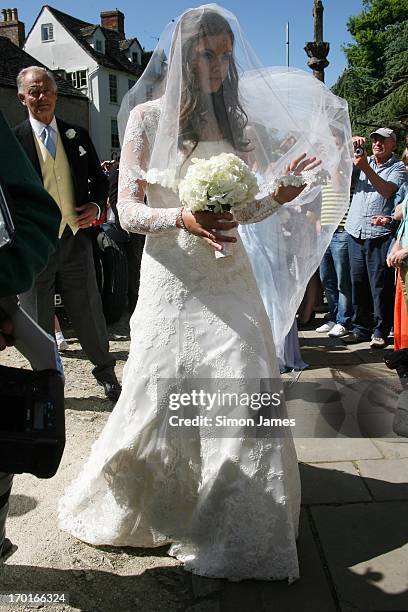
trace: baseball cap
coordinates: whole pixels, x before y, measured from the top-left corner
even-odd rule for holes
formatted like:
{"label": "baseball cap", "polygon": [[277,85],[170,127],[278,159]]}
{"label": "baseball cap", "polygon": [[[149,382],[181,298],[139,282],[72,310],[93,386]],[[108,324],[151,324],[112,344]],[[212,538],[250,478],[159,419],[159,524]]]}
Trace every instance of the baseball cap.
{"label": "baseball cap", "polygon": [[394,131],[392,129],[384,127],[381,127],[376,130],[370,134],[370,138],[371,138],[375,135],[379,135],[385,138],[391,137],[392,138],[396,141],[396,135]]}

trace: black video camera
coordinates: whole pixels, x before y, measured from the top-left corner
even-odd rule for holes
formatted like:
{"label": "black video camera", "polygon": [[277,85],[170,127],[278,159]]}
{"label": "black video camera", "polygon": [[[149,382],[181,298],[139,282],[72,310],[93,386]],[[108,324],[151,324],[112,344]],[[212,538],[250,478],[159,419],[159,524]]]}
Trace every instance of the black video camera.
{"label": "black video camera", "polygon": [[56,472],[61,460],[65,444],[64,381],[63,375],[59,368],[58,359],[54,341],[18,306],[15,298],[0,298],[0,308],[12,321],[16,348],[30,361],[34,371],[22,369],[0,366],[0,471],[11,473],[30,473],[41,478],[51,478]]}
{"label": "black video camera", "polygon": [[0,471],[12,473],[30,473],[41,478],[50,478],[56,473],[63,453],[65,442],[64,398],[64,384],[62,374],[56,370],[33,371],[0,366]]}

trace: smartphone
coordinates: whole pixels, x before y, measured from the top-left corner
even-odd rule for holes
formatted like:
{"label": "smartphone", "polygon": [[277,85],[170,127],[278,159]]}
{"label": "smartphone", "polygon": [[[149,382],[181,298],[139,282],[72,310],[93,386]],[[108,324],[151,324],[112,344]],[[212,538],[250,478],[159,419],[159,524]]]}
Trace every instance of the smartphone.
{"label": "smartphone", "polygon": [[8,245],[12,242],[14,235],[15,229],[9,208],[3,189],[0,184],[0,249]]}

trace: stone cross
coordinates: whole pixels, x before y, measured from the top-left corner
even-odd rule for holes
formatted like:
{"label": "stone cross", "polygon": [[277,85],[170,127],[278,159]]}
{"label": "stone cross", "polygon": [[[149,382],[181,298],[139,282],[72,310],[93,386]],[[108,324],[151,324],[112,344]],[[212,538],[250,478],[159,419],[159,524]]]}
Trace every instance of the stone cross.
{"label": "stone cross", "polygon": [[327,57],[330,47],[329,43],[323,41],[323,13],[324,9],[322,0],[314,0],[313,14],[314,20],[314,41],[305,43],[305,52],[309,58],[308,65],[313,71],[314,76],[324,83],[324,70],[329,64]]}

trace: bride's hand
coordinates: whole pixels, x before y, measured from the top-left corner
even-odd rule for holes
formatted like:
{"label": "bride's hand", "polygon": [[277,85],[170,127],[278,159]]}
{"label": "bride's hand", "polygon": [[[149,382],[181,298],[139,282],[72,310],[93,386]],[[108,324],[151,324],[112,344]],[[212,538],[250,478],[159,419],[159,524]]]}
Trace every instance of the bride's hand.
{"label": "bride's hand", "polygon": [[207,211],[193,213],[189,211],[183,210],[182,217],[185,228],[191,233],[204,239],[204,241],[217,250],[222,250],[223,246],[222,243],[229,242],[236,242],[236,237],[221,233],[234,228],[238,226],[237,222],[233,220],[232,214],[228,212],[220,213],[215,213]]}
{"label": "bride's hand", "polygon": [[[321,161],[314,157],[307,158],[305,153],[292,161],[285,169],[285,174],[292,172],[295,174],[299,174],[303,171],[312,170],[321,164]],[[297,187],[280,185],[274,193],[273,198],[280,204],[290,202],[298,196],[302,192],[306,185],[306,184]]]}

